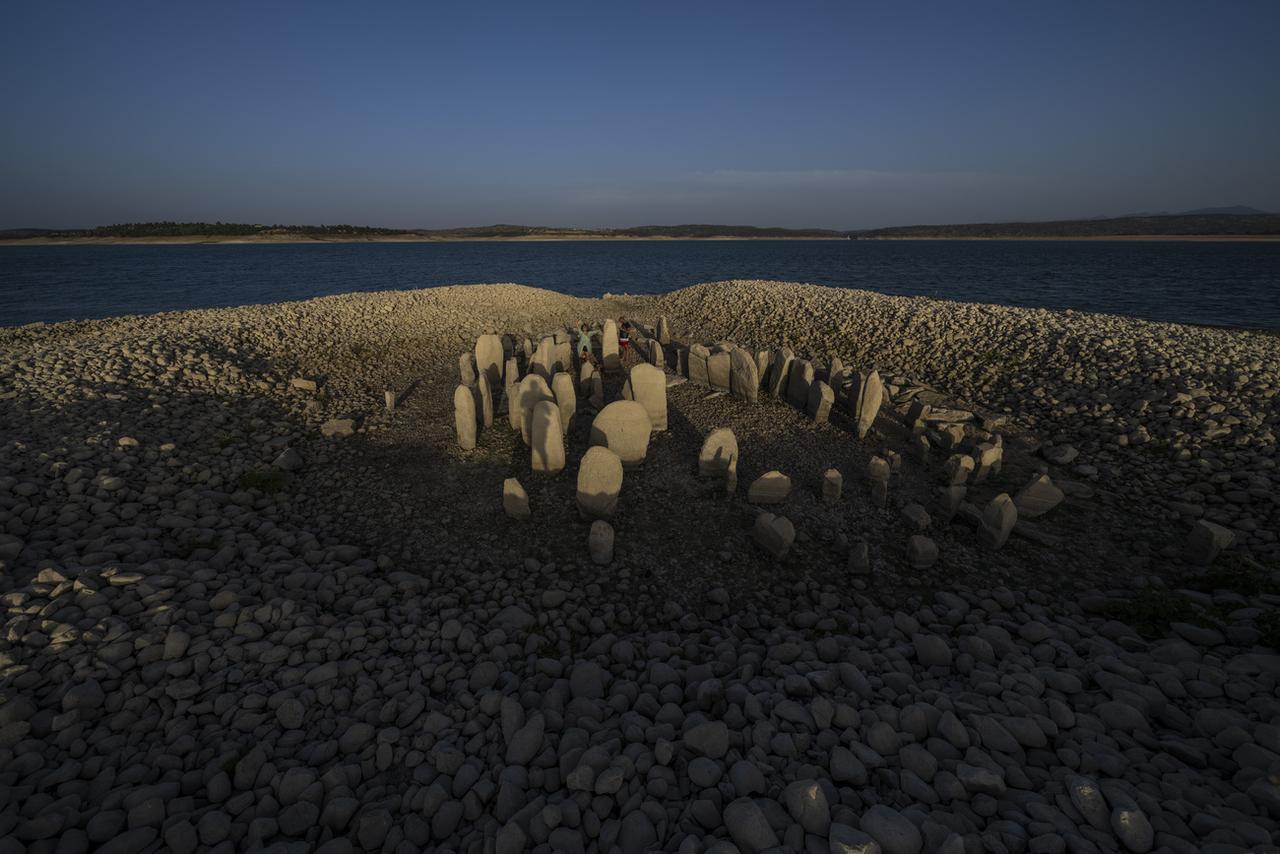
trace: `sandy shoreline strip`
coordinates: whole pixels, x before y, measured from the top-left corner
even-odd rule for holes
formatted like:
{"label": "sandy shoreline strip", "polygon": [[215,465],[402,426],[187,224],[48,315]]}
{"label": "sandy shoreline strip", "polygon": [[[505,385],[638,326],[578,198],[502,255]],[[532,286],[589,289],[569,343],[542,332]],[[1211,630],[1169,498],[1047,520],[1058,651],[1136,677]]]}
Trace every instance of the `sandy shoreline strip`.
{"label": "sandy shoreline strip", "polygon": [[132,238],[71,238],[63,239],[35,238],[0,240],[0,246],[173,245],[284,245],[307,244],[524,242],[705,242],[764,241],[925,242],[978,241],[989,242],[1008,241],[1027,242],[1044,241],[1067,242],[1195,242],[1264,243],[1280,241],[1280,235],[1151,235],[1002,237],[883,237],[861,238],[851,241],[841,237],[719,237],[697,238],[609,236],[538,236],[516,237],[440,238],[409,235],[340,238],[336,237],[314,238],[298,235],[282,236],[224,236]]}

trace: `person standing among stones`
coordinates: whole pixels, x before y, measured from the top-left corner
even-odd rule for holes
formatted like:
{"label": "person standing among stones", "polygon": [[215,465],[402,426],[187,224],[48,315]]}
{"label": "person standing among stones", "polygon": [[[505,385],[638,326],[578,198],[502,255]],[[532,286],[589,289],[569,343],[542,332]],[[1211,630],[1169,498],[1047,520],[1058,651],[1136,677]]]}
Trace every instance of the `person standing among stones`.
{"label": "person standing among stones", "polygon": [[581,363],[590,363],[592,360],[592,332],[586,323],[582,323],[578,331],[577,342],[577,350],[579,359]]}

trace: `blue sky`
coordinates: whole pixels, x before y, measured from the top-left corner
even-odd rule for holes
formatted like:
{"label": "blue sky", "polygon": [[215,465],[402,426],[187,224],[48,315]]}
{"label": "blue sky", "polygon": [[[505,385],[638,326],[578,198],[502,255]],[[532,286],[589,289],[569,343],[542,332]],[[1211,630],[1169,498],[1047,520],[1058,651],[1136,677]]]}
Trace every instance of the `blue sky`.
{"label": "blue sky", "polygon": [[0,66],[9,89],[0,134],[0,227],[64,227],[159,219],[440,227],[508,222],[578,227],[705,222],[852,228],[911,223],[1063,218],[1242,204],[1280,211],[1280,50],[1280,2],[1007,3],[352,3],[33,3],[10,6],[0,31]]}

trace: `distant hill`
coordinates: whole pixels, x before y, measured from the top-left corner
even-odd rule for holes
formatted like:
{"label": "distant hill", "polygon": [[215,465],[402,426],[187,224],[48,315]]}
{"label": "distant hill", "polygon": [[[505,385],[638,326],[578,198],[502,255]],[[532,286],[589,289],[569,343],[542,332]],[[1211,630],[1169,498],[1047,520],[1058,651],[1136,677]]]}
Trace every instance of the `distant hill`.
{"label": "distant hill", "polygon": [[939,239],[1014,238],[1087,238],[1165,236],[1280,236],[1280,215],[1264,213],[1190,213],[1173,215],[1139,215],[1114,218],[1036,222],[1022,222],[902,226],[851,232],[851,236],[860,239],[895,238]]}
{"label": "distant hill", "polygon": [[1210,207],[1181,212],[1180,216],[1205,216],[1228,215],[1236,216],[1263,215],[1269,213],[1256,208],[1240,205],[1224,207]]}

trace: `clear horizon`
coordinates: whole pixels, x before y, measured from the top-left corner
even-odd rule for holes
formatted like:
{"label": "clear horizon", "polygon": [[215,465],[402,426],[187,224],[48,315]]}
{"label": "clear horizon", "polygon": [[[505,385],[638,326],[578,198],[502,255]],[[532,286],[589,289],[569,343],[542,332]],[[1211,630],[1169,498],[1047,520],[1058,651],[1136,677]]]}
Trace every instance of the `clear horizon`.
{"label": "clear horizon", "polygon": [[1046,5],[1009,3],[925,4],[907,9],[821,5],[783,16],[766,4],[655,5],[642,12],[583,4],[434,9],[394,3],[360,15],[331,5],[230,5],[208,10],[143,3],[124,7],[28,5],[11,11],[0,39],[6,78],[18,84],[0,146],[0,228],[71,228],[156,220],[445,228],[504,223],[581,229],[701,223],[851,230],[895,225],[1076,219],[1240,205],[1279,211],[1280,60],[1269,42],[1280,21],[1280,4],[1257,2]]}

